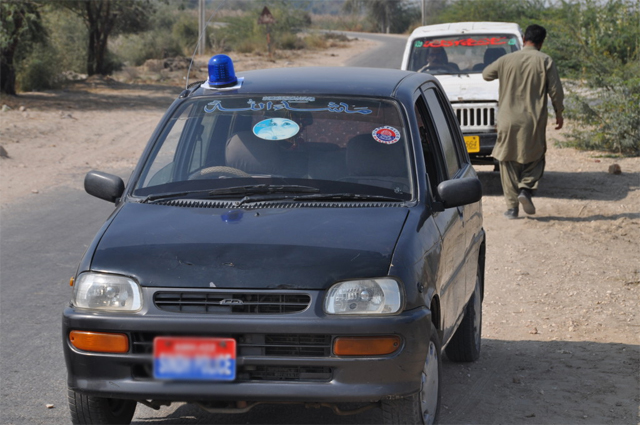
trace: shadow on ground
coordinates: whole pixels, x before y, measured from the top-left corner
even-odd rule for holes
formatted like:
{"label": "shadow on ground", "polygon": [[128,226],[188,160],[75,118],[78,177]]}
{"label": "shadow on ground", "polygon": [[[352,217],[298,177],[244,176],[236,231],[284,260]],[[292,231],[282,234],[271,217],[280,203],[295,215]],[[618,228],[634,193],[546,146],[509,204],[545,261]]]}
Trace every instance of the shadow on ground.
{"label": "shadow on ground", "polygon": [[120,109],[154,110],[159,108],[167,109],[185,87],[145,84],[128,84],[111,81],[107,83],[99,81],[98,83],[82,82],[76,83],[65,89],[46,92],[28,92],[15,96],[7,97],[3,100],[13,108],[25,106],[29,109],[36,109],[41,111],[76,110],[97,111],[95,110],[106,111]]}
{"label": "shadow on ground", "polygon": [[[484,339],[482,356],[478,362],[458,364],[445,359],[443,363],[442,386],[443,395],[440,422],[449,424],[496,423],[524,424],[539,423],[637,423],[638,415],[637,408],[639,400],[638,373],[640,366],[640,346],[608,343],[558,341],[508,341]],[[155,412],[147,408],[139,408],[133,424],[352,424],[381,424],[381,411],[377,408],[353,416],[336,416],[328,408],[310,409],[300,405],[260,405],[246,414],[230,415],[209,414],[194,405],[182,404]]]}
{"label": "shadow on ground", "polygon": [[[549,198],[606,201],[618,201],[626,198],[630,191],[640,190],[640,173],[626,173],[615,175],[604,172],[567,172],[547,171],[539,184],[539,189],[536,196]],[[499,172],[485,172],[481,171],[478,174],[483,186],[483,196],[502,196],[502,191]]]}

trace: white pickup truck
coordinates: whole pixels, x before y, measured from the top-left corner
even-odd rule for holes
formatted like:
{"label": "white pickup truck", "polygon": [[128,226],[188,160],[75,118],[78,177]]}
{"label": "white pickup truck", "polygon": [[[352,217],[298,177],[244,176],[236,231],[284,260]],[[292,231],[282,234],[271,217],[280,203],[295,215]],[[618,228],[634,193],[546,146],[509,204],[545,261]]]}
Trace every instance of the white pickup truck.
{"label": "white pickup truck", "polygon": [[485,67],[503,55],[522,49],[522,31],[518,24],[497,22],[461,22],[424,26],[415,29],[408,39],[402,62],[401,69],[431,73],[440,81],[451,103],[459,121],[472,162],[476,164],[490,164],[494,163],[491,153],[497,137],[496,128],[499,80],[488,82],[483,80],[482,72]]}

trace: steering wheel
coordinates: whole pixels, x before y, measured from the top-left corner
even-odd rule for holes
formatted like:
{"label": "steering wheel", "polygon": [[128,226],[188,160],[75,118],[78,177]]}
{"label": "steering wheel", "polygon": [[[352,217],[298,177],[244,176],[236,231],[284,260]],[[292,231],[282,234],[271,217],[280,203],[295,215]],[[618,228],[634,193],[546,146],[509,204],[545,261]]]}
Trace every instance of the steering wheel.
{"label": "steering wheel", "polygon": [[430,65],[428,64],[419,69],[417,72],[422,72],[430,70],[438,70],[444,72],[454,72],[454,69],[448,64],[438,64]]}
{"label": "steering wheel", "polygon": [[239,169],[231,167],[225,166],[214,166],[199,170],[189,176],[189,180],[194,180],[211,178],[210,174],[217,174],[218,176],[237,177],[251,177],[251,175]]}

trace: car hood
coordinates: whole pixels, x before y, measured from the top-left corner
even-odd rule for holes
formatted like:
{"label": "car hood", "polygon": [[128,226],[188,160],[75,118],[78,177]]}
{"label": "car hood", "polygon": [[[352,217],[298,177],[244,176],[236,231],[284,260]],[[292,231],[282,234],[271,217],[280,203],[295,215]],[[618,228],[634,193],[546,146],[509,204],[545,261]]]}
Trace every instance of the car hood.
{"label": "car hood", "polygon": [[388,272],[394,248],[409,210],[403,207],[331,208],[279,208],[236,210],[179,207],[148,204],[127,203],[123,206],[102,236],[94,253],[91,265],[92,270],[132,276],[143,286],[161,287],[278,288],[321,289],[343,279],[385,276]]}
{"label": "car hood", "polygon": [[436,77],[444,88],[448,98],[451,102],[474,101],[498,101],[499,80],[486,81],[482,78],[482,74],[462,74],[460,75],[437,75]]}

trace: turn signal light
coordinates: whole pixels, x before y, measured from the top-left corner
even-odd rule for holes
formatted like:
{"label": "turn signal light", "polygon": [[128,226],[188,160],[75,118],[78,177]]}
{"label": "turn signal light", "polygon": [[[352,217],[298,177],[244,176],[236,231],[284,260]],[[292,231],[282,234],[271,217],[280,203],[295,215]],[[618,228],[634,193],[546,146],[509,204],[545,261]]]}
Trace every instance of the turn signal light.
{"label": "turn signal light", "polygon": [[398,336],[379,336],[377,337],[339,337],[335,339],[333,346],[334,354],[340,356],[372,356],[387,355],[393,353],[399,349],[401,344],[401,338]]}
{"label": "turn signal light", "polygon": [[127,334],[113,333],[90,332],[82,331],[71,331],[69,335],[69,339],[72,345],[78,349],[85,351],[108,353],[127,353],[129,350],[129,342]]}

